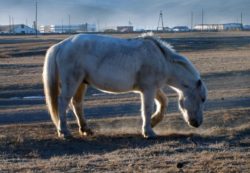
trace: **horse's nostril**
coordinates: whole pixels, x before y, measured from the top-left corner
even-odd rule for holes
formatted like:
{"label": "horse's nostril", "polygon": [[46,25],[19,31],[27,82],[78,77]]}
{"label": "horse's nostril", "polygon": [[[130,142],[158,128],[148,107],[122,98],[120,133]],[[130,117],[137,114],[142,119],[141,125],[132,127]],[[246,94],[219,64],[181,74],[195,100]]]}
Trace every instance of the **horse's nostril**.
{"label": "horse's nostril", "polygon": [[190,125],[196,128],[200,126],[200,122],[199,124],[197,120],[190,120],[189,123],[190,121]]}

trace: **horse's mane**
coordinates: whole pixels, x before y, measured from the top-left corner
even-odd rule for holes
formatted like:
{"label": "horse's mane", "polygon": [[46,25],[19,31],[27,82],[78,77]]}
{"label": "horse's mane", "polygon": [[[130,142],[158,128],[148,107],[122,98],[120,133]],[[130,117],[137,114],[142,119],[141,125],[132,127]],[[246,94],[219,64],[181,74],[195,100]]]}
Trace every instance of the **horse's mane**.
{"label": "horse's mane", "polygon": [[155,36],[153,33],[154,32],[146,32],[148,33],[143,33],[138,37],[140,38],[152,40],[156,45],[162,49],[168,49],[166,50],[164,51],[176,52],[172,45],[169,43],[160,39],[160,38]]}
{"label": "horse's mane", "polygon": [[139,36],[139,38],[141,38],[153,41],[154,43],[159,49],[165,57],[167,61],[181,65],[189,71],[196,76],[199,76],[199,74],[197,70],[196,70],[194,66],[191,62],[191,61],[184,57],[177,54],[175,50],[171,44],[167,43],[167,42],[162,40],[154,35],[153,32],[148,32],[150,33],[144,33]]}
{"label": "horse's mane", "polygon": [[144,33],[139,36],[139,38],[141,38],[147,40],[151,40],[159,49],[163,54],[167,60],[172,62],[173,60],[171,54],[172,54],[176,52],[171,44],[168,43],[162,40],[158,37],[157,37],[152,33],[154,32],[146,32],[148,33]]}

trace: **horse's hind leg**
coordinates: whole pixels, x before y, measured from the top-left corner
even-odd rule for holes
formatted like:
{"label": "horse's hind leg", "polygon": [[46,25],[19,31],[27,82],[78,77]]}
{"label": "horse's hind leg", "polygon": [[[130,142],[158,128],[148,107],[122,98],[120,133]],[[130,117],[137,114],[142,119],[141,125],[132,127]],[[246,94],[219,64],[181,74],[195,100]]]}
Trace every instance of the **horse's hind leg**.
{"label": "horse's hind leg", "polygon": [[68,107],[71,97],[69,93],[66,89],[62,89],[62,91],[58,99],[58,103],[59,117],[59,122],[57,127],[58,135],[61,138],[67,138],[71,136],[71,135],[67,128],[66,115],[66,111]]}
{"label": "horse's hind leg", "polygon": [[85,84],[80,84],[80,85],[71,101],[72,106],[74,114],[75,114],[79,128],[79,132],[81,136],[85,136],[92,135],[93,133],[87,126],[87,124],[84,117],[83,108],[83,98],[85,94],[87,87],[87,85]]}
{"label": "horse's hind leg", "polygon": [[[59,122],[57,127],[58,135],[59,137],[63,138],[67,138],[71,136],[67,128],[66,117],[66,111],[68,108],[70,101],[74,95],[81,82],[81,78],[80,77],[76,78],[70,78],[70,76],[68,74],[67,76],[63,76],[65,77],[61,79],[61,92],[58,101],[59,118]],[[72,73],[67,73],[70,74]]]}
{"label": "horse's hind leg", "polygon": [[152,117],[151,120],[151,126],[152,128],[156,126],[159,122],[161,122],[163,118],[166,111],[167,106],[168,102],[167,96],[165,94],[161,89],[158,89],[157,91],[155,100],[156,104],[157,108],[156,106],[156,111]]}

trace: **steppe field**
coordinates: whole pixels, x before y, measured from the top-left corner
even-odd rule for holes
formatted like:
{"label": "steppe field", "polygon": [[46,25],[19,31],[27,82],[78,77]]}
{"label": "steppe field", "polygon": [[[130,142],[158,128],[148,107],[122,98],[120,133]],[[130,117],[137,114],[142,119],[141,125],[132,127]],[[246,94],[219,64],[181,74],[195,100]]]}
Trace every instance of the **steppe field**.
{"label": "steppe field", "polygon": [[[220,32],[200,33],[176,33],[156,34],[174,46],[177,52],[186,56],[195,64],[208,88],[208,99],[205,106],[203,125],[197,129],[189,127],[184,121],[177,107],[177,94],[167,87],[164,89],[169,98],[168,109],[163,121],[153,129],[160,136],[156,139],[150,140],[144,139],[141,135],[140,95],[132,93],[114,95],[103,93],[93,88],[89,87],[85,98],[84,111],[89,124],[95,133],[92,137],[81,138],[78,134],[78,129],[74,117],[69,110],[68,117],[68,125],[75,138],[67,140],[62,140],[57,137],[55,128],[47,112],[44,97],[41,77],[44,58],[45,53],[48,47],[60,41],[70,35],[39,35],[37,39],[35,36],[0,36],[0,172],[105,172],[203,172],[222,172],[226,173],[235,172],[250,172],[250,32]],[[113,36],[127,38],[137,37],[139,34],[113,34]]]}

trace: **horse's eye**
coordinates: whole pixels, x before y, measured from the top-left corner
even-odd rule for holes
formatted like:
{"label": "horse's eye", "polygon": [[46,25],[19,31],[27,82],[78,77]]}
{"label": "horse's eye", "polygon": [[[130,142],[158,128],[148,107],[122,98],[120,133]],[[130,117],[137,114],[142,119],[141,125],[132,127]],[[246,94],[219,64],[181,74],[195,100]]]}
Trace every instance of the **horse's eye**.
{"label": "horse's eye", "polygon": [[189,86],[188,85],[183,83],[182,86],[185,88],[189,88]]}
{"label": "horse's eye", "polygon": [[204,103],[205,102],[205,98],[203,98],[200,100]]}

